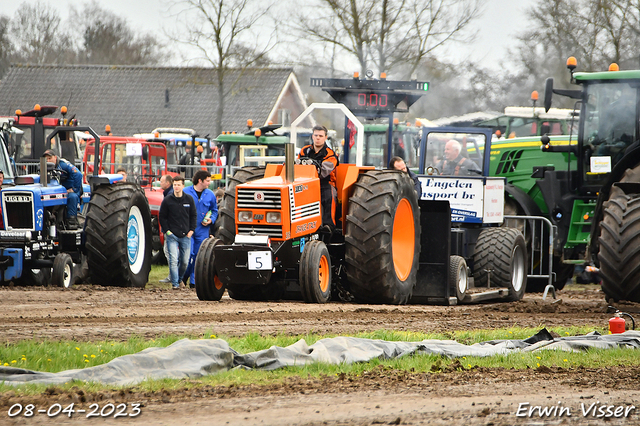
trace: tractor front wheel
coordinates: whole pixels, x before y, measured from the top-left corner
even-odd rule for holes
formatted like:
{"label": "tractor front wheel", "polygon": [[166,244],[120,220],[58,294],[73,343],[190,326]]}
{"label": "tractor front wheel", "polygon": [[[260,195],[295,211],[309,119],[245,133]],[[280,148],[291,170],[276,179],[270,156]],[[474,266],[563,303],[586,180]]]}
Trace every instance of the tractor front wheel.
{"label": "tractor front wheel", "polygon": [[223,243],[218,238],[207,238],[201,245],[196,257],[195,264],[195,287],[197,296],[199,300],[208,301],[219,301],[222,297],[225,291],[225,286],[219,279],[216,273],[215,266],[215,256],[213,251],[215,246]]}
{"label": "tractor front wheel", "polygon": [[64,288],[70,288],[74,283],[75,278],[74,275],[74,264],[70,255],[66,253],[58,253],[54,259],[51,279],[52,285]]}
{"label": "tractor front wheel", "polygon": [[328,250],[324,242],[317,240],[313,240],[306,244],[300,260],[299,273],[299,282],[301,289],[303,300],[308,303],[325,303],[329,301],[331,294],[331,263]]}

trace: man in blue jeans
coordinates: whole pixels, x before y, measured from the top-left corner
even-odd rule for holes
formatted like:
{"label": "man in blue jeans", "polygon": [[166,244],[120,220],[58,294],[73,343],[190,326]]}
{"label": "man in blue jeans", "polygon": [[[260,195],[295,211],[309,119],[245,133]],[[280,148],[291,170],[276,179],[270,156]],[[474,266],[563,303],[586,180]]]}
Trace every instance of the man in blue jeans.
{"label": "man in blue jeans", "polygon": [[167,244],[169,258],[168,259],[171,283],[173,289],[180,289],[180,278],[183,276],[189,262],[191,243],[191,239],[196,227],[196,219],[197,215],[194,199],[189,195],[184,193],[184,177],[178,176],[173,179],[173,194],[166,196],[163,200],[160,207],[159,218],[161,227],[165,235],[165,240]]}
{"label": "man in blue jeans", "polygon": [[216,221],[218,214],[217,204],[215,194],[208,188],[211,182],[211,177],[208,171],[200,170],[193,175],[193,185],[184,189],[184,193],[192,196],[196,204],[197,216],[197,225],[192,240],[190,261],[183,281],[186,283],[189,278],[191,288],[195,288],[195,260],[202,242],[210,236],[210,227]]}

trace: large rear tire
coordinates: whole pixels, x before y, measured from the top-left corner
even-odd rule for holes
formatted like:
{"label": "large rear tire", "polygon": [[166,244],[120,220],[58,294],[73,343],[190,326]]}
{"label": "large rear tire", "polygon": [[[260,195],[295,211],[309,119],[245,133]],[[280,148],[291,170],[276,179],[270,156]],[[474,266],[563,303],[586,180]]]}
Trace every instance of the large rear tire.
{"label": "large rear tire", "polygon": [[143,190],[137,185],[130,183],[122,183],[115,185],[100,185],[93,192],[86,218],[86,244],[88,265],[92,283],[107,286],[115,286],[144,288],[148,280],[151,264],[151,216],[147,199]]}
{"label": "large rear tire", "polygon": [[313,240],[306,244],[300,260],[299,273],[299,282],[301,289],[303,300],[308,303],[325,303],[329,301],[331,296],[331,262],[328,250],[324,242],[317,240]]}
{"label": "large rear tire", "polygon": [[619,187],[613,187],[608,201],[604,204],[603,219],[600,223],[599,251],[598,256],[602,281],[602,289],[606,296],[617,301],[624,300],[634,302],[640,302],[640,194],[627,195]]}
{"label": "large rear tire", "polygon": [[235,206],[236,186],[240,184],[255,180],[264,177],[265,169],[264,167],[247,166],[237,170],[233,176],[229,180],[222,200],[219,207],[219,214],[215,225],[218,229],[215,236],[225,244],[232,244],[235,238]]}
{"label": "large rear tire", "polygon": [[509,289],[507,300],[512,301],[521,300],[525,293],[527,278],[527,257],[525,240],[521,232],[514,228],[486,228],[480,234],[476,243],[474,258],[474,280],[476,287],[485,287],[489,285],[493,287],[505,287]]}
{"label": "large rear tire", "polygon": [[195,285],[196,293],[199,299],[205,301],[219,301],[222,297],[225,291],[225,286],[219,279],[216,273],[215,266],[215,256],[213,250],[216,245],[223,244],[218,238],[207,238],[201,245],[196,257],[195,264]]}
{"label": "large rear tire", "polygon": [[370,303],[405,304],[411,296],[416,282],[420,248],[420,226],[418,201],[413,182],[407,173],[388,170],[373,170],[360,174],[349,202],[349,211],[346,218],[345,253],[346,270],[349,289],[358,302]]}

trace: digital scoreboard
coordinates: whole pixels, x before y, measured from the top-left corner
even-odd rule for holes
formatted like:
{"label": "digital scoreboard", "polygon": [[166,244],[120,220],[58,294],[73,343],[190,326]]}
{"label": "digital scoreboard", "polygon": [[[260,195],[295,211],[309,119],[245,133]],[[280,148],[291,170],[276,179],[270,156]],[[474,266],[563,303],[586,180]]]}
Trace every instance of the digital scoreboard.
{"label": "digital scoreboard", "polygon": [[335,101],[343,104],[355,113],[383,113],[408,112],[410,106],[429,90],[429,82],[407,81],[389,81],[385,79],[374,80],[370,79],[362,80],[358,78],[345,79],[325,78],[311,78],[311,87],[318,87],[330,94]]}

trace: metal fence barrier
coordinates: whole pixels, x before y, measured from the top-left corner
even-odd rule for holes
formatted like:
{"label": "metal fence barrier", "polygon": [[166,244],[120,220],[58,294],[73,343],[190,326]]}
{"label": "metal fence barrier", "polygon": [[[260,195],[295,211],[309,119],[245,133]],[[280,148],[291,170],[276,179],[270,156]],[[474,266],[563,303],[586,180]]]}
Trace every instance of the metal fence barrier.
{"label": "metal fence barrier", "polygon": [[[530,261],[528,278],[538,278],[547,279],[547,284],[544,291],[543,301],[550,290],[554,299],[556,299],[555,288],[553,284],[555,277],[553,270],[553,254],[554,240],[557,235],[557,227],[551,223],[548,218],[537,216],[504,216],[505,225],[514,228],[518,229],[523,233],[525,240],[530,242],[528,246],[531,251],[530,256]],[[545,262],[547,267],[546,271],[544,270]],[[538,258],[534,255],[538,253]],[[537,259],[537,265],[534,263]]]}

